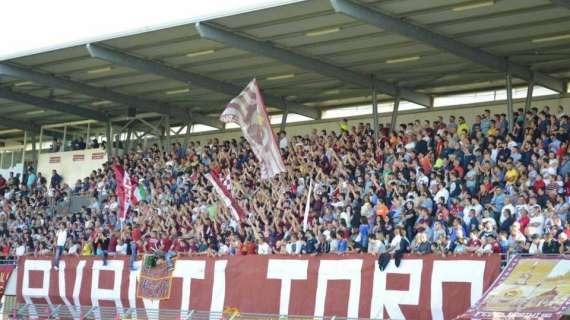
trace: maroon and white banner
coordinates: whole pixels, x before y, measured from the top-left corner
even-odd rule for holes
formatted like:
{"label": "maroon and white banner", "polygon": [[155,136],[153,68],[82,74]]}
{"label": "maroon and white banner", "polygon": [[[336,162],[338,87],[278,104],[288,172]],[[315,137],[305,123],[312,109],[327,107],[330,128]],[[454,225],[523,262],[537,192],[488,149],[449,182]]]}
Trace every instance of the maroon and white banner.
{"label": "maroon and white banner", "polygon": [[544,256],[514,257],[500,275],[495,282],[478,302],[469,309],[461,318],[468,319],[560,319],[570,307],[570,257],[563,255]]}
{"label": "maroon and white banner", "polygon": [[125,171],[123,167],[117,164],[113,164],[113,169],[115,176],[117,186],[116,187],[116,191],[117,197],[119,201],[120,219],[125,220],[126,216],[131,204],[133,196],[132,184],[128,172]]}
{"label": "maroon and white banner", "polygon": [[60,163],[61,161],[61,157],[59,156],[54,156],[49,158],[49,163]]}
{"label": "maroon and white banner", "polygon": [[220,120],[225,123],[233,122],[239,125],[245,138],[250,144],[254,153],[260,162],[261,170],[261,179],[264,180],[286,171],[279,148],[277,145],[260,91],[255,79],[253,79],[239,95],[230,101],[221,115]]}
{"label": "maroon and white banner", "polygon": [[335,316],[356,318],[427,319],[451,319],[464,312],[478,300],[500,273],[500,257],[495,255],[482,257],[464,256],[443,258],[435,255],[421,256],[407,256],[398,268],[391,262],[385,271],[380,271],[375,256],[351,254],[342,256],[328,255],[317,257],[262,256],[237,256],[221,258],[180,258],[175,262],[170,299],[162,300],[137,299],[136,288],[139,271],[130,271],[127,258],[110,259],[106,267],[98,257],[65,257],[60,263],[59,271],[54,270],[49,257],[20,259],[18,267],[18,302],[32,304],[63,304],[73,313],[78,310],[72,306],[106,306],[116,307],[121,315],[129,308],[162,309],[180,310],[182,317],[190,310],[222,312],[226,308],[237,308],[242,313],[287,314],[309,316]]}
{"label": "maroon and white banner", "polygon": [[12,272],[15,268],[15,265],[10,265],[6,264],[8,265],[0,265],[0,299],[3,297],[5,289]]}
{"label": "maroon and white banner", "polygon": [[209,173],[204,175],[212,185],[216,193],[220,198],[223,202],[225,206],[229,209],[236,220],[240,221],[245,218],[245,213],[239,204],[231,194],[224,184],[221,183],[218,177],[215,173]]}

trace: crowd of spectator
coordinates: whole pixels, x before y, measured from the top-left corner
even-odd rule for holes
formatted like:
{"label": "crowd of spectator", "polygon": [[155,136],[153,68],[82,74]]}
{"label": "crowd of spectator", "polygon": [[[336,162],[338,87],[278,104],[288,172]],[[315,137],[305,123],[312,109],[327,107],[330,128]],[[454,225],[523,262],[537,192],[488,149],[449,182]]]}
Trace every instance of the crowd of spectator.
{"label": "crowd of spectator", "polygon": [[[268,181],[260,181],[259,164],[244,138],[221,141],[215,138],[204,144],[191,141],[185,148],[178,142],[163,151],[155,145],[145,151],[139,147],[113,160],[73,186],[67,185],[55,171],[51,180],[29,172],[22,178],[0,179],[0,245],[3,258],[31,255],[108,255],[131,255],[132,259],[145,252],[165,257],[170,265],[172,256],[193,254],[216,255],[284,254],[289,255],[358,252],[372,253],[463,254],[509,253],[550,254],[570,253],[570,226],[568,222],[570,206],[570,160],[568,148],[569,120],[561,106],[554,112],[545,106],[541,111],[534,108],[526,114],[521,110],[515,113],[514,124],[510,127],[505,114],[492,115],[488,109],[468,124],[463,116],[439,117],[437,121],[421,120],[399,125],[392,132],[382,125],[376,135],[369,124],[359,123],[353,126],[342,120],[337,131],[317,130],[303,136],[289,136],[282,131],[277,138],[288,171]],[[116,184],[111,166],[114,162],[123,166],[139,183],[145,198],[131,207],[124,222],[118,218],[119,205],[115,194]],[[217,174],[246,212],[246,218],[238,222],[219,200],[203,175],[208,172]],[[53,203],[68,200],[72,194],[82,194],[91,198],[91,204],[76,212],[54,213]],[[303,229],[304,208],[311,178],[314,188],[308,219],[308,230]]]}

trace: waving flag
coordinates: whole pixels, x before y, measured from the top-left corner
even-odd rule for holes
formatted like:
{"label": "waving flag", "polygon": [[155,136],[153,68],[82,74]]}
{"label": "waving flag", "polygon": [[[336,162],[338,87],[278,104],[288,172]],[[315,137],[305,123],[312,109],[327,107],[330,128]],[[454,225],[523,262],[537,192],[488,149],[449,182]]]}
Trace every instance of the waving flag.
{"label": "waving flag", "polygon": [[225,123],[235,123],[239,125],[245,138],[250,144],[254,153],[260,162],[262,180],[268,179],[286,170],[269,121],[264,103],[255,79],[253,79],[239,95],[230,101],[221,115],[220,120]]}
{"label": "waving flag", "polygon": [[210,173],[204,175],[213,186],[214,190],[223,202],[227,208],[231,211],[234,217],[238,222],[245,218],[245,214],[243,210],[239,204],[224,185],[220,181],[218,177],[214,174],[208,174]]}
{"label": "waving flag", "polygon": [[132,183],[130,178],[128,172],[125,172],[124,168],[118,164],[114,164],[113,167],[117,184],[116,189],[116,193],[119,201],[120,217],[121,220],[125,220],[126,214],[130,208],[131,202],[133,196],[132,189]]}
{"label": "waving flag", "polygon": [[307,231],[308,227],[308,219],[310,208],[311,195],[313,187],[313,181],[311,178],[308,191],[306,204],[304,212],[303,225],[303,231]]}

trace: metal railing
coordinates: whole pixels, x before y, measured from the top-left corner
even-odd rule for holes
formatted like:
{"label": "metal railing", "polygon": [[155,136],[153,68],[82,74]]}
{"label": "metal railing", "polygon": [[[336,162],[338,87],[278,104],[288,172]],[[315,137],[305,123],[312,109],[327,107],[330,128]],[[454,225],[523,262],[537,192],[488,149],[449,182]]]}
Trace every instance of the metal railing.
{"label": "metal railing", "polygon": [[254,313],[224,312],[196,311],[198,310],[183,311],[171,309],[155,309],[133,308],[99,307],[91,307],[89,306],[81,307],[61,305],[37,305],[18,304],[10,306],[6,305],[3,311],[4,319],[64,319],[83,320],[108,319],[125,320],[129,319],[144,320],[201,320],[256,319],[276,319],[283,320],[287,319],[296,320],[307,319],[330,320],[356,320],[356,318],[351,318],[332,316],[323,317],[286,315]]}

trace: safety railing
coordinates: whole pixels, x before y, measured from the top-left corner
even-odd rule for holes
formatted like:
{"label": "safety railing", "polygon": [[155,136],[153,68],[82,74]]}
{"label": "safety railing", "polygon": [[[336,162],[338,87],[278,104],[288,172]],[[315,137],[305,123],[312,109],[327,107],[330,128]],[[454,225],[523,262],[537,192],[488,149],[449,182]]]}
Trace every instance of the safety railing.
{"label": "safety railing", "polygon": [[169,309],[120,308],[112,307],[80,307],[61,305],[41,305],[35,304],[31,305],[23,304],[19,304],[14,306],[5,306],[3,314],[5,319],[62,319],[85,320],[106,319],[125,320],[129,319],[144,320],[206,320],[260,319],[276,319],[283,320],[287,319],[296,320],[307,319],[330,320],[356,320],[356,318],[351,318],[331,316],[324,317],[269,314],[255,313],[241,313],[235,310],[228,312],[218,312],[200,311],[194,310],[184,311]]}

